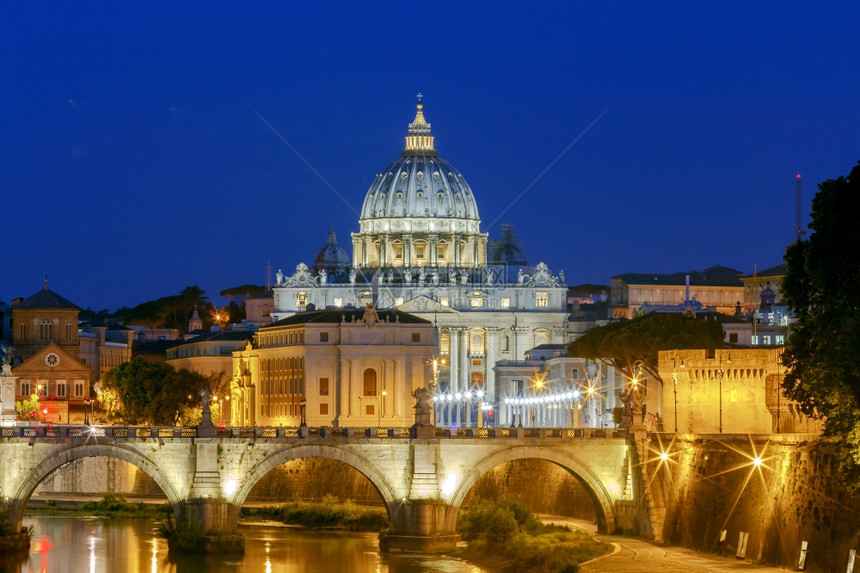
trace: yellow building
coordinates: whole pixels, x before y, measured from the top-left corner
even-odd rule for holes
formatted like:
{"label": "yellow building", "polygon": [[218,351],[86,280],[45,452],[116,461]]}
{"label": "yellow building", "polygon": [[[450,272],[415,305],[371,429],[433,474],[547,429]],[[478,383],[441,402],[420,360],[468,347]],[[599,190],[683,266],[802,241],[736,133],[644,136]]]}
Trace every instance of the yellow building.
{"label": "yellow building", "polygon": [[783,397],[779,391],[785,370],[779,361],[783,348],[727,348],[710,351],[700,349],[665,351],[659,352],[659,371],[664,382],[663,393],[664,431],[686,433],[709,434],[723,433],[742,434],[802,433],[819,434],[822,428],[821,421],[804,417],[796,403]]}
{"label": "yellow building", "polygon": [[233,377],[231,381],[231,421],[234,426],[298,426],[304,423],[310,426],[357,427],[405,427],[414,424],[413,392],[433,381],[430,366],[435,346],[433,323],[395,309],[380,311],[368,309],[332,309],[297,313],[258,330],[245,349],[233,353]]}
{"label": "yellow building", "polygon": [[610,311],[613,318],[631,318],[639,312],[660,307],[680,307],[686,303],[699,308],[714,309],[720,313],[733,314],[738,303],[744,300],[744,286],[741,280],[739,271],[720,266],[716,266],[700,271],[680,272],[668,274],[629,273],[611,277],[610,300]]}
{"label": "yellow building", "polygon": [[166,362],[177,370],[184,369],[199,373],[205,376],[218,376],[223,373],[225,379],[229,379],[233,369],[233,353],[244,348],[253,337],[251,331],[237,330],[231,330],[223,331],[219,330],[200,335],[166,349]]}
{"label": "yellow building", "polygon": [[48,402],[49,416],[52,422],[81,423],[85,418],[85,409],[92,407],[92,389],[105,371],[131,359],[132,331],[125,329],[110,329],[106,327],[90,327],[83,329],[78,326],[79,307],[49,289],[46,278],[42,289],[30,297],[12,304],[12,345],[14,349],[13,373],[17,378],[15,400],[20,401],[29,398],[32,393],[39,393],[43,404]]}

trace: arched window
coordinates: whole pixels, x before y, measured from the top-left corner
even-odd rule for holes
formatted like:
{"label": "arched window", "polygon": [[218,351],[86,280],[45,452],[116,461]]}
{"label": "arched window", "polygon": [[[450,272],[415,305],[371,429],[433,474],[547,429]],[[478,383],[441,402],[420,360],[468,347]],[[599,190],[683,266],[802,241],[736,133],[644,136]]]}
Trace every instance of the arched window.
{"label": "arched window", "polygon": [[548,333],[545,331],[535,331],[535,347],[543,344],[547,344],[549,340]]}
{"label": "arched window", "polygon": [[375,396],[377,393],[377,376],[375,370],[369,368],[364,371],[363,380],[363,396]]}
{"label": "arched window", "polygon": [[46,341],[53,340],[53,323],[49,321],[42,321],[40,324],[40,340]]}
{"label": "arched window", "polygon": [[473,332],[470,337],[470,349],[471,353],[476,354],[482,354],[484,351],[483,337],[482,333],[478,332]]}

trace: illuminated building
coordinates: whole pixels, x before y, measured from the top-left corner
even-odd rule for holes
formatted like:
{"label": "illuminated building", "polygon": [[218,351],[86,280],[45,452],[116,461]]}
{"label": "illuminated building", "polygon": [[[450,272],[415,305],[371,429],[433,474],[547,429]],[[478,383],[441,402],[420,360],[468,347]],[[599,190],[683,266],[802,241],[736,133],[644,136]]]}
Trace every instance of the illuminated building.
{"label": "illuminated building", "polygon": [[[479,406],[498,409],[501,397],[497,391],[493,366],[497,360],[521,360],[527,350],[542,344],[563,344],[568,342],[568,316],[563,272],[555,274],[543,263],[530,267],[488,262],[488,234],[481,230],[476,196],[461,173],[437,153],[431,127],[423,115],[423,104],[419,102],[414,122],[410,122],[402,155],[377,174],[366,194],[360,214],[358,232],[353,233],[351,266],[333,268],[317,263],[311,268],[301,262],[290,275],[278,270],[274,293],[273,317],[277,322],[308,309],[360,308],[373,303],[377,309],[396,308],[427,320],[438,327],[437,355],[446,358],[438,377],[437,395],[468,395],[469,405],[458,424],[476,426]],[[437,423],[449,423],[437,417]]]}

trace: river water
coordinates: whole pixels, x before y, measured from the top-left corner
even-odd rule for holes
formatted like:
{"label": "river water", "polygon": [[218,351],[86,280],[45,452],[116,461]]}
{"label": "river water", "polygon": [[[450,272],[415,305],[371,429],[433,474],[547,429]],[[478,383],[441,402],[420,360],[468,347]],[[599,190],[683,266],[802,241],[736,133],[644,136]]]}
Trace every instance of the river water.
{"label": "river water", "polygon": [[159,537],[157,523],[148,519],[109,519],[97,517],[36,515],[24,518],[24,525],[34,525],[35,531],[29,555],[16,558],[0,557],[0,573],[277,573],[281,572],[312,573],[482,573],[482,569],[468,563],[444,556],[420,555],[381,555],[378,550],[377,533],[325,531],[285,527],[274,524],[251,524],[239,526],[246,540],[245,556],[168,556],[166,542]]}

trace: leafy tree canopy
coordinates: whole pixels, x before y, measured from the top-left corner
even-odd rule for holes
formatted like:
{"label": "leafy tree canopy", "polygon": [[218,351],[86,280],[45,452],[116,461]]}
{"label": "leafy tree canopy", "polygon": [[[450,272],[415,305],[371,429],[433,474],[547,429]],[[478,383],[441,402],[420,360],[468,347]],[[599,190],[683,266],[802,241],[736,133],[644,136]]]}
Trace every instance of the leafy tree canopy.
{"label": "leafy tree canopy", "polygon": [[138,357],[130,362],[121,364],[106,373],[103,377],[100,390],[106,395],[117,401],[113,406],[115,414],[129,424],[175,425],[183,412],[188,408],[192,408],[199,403],[201,392],[208,379],[200,374],[183,369],[178,371],[168,364],[161,362],[149,362]]}
{"label": "leafy tree canopy", "polygon": [[833,437],[839,447],[841,468],[854,492],[860,492],[860,356],[860,229],[856,219],[860,206],[860,165],[856,165],[848,176],[822,182],[813,200],[810,227],[812,231],[808,239],[798,241],[787,248],[785,255],[787,267],[782,286],[784,300],[795,312],[798,319],[787,341],[782,363],[788,368],[782,384],[785,395],[797,401],[805,414],[825,418],[825,434]]}
{"label": "leafy tree canopy", "polygon": [[242,302],[249,297],[255,296],[262,294],[266,291],[266,287],[252,284],[246,284],[221,291],[219,295],[226,297],[235,298]]}
{"label": "leafy tree canopy", "polygon": [[246,318],[245,302],[248,298],[262,294],[266,292],[266,288],[262,286],[250,284],[246,284],[221,291],[220,295],[223,297],[229,297],[230,299],[226,310],[229,315],[232,322],[240,322]]}
{"label": "leafy tree canopy", "polygon": [[630,378],[634,377],[636,363],[641,361],[643,372],[662,382],[658,372],[658,352],[662,350],[693,348],[716,348],[724,345],[724,334],[721,324],[715,320],[702,320],[682,314],[651,314],[635,319],[616,322],[592,329],[575,341],[567,348],[570,355],[596,360],[612,366],[618,371]]}
{"label": "leafy tree canopy", "polygon": [[175,328],[183,331],[187,330],[188,322],[196,306],[206,328],[211,325],[210,315],[215,307],[210,301],[205,292],[196,285],[185,287],[178,295],[173,295],[142,303],[131,309],[122,309],[116,312],[122,317],[124,324],[145,326],[151,328]]}

